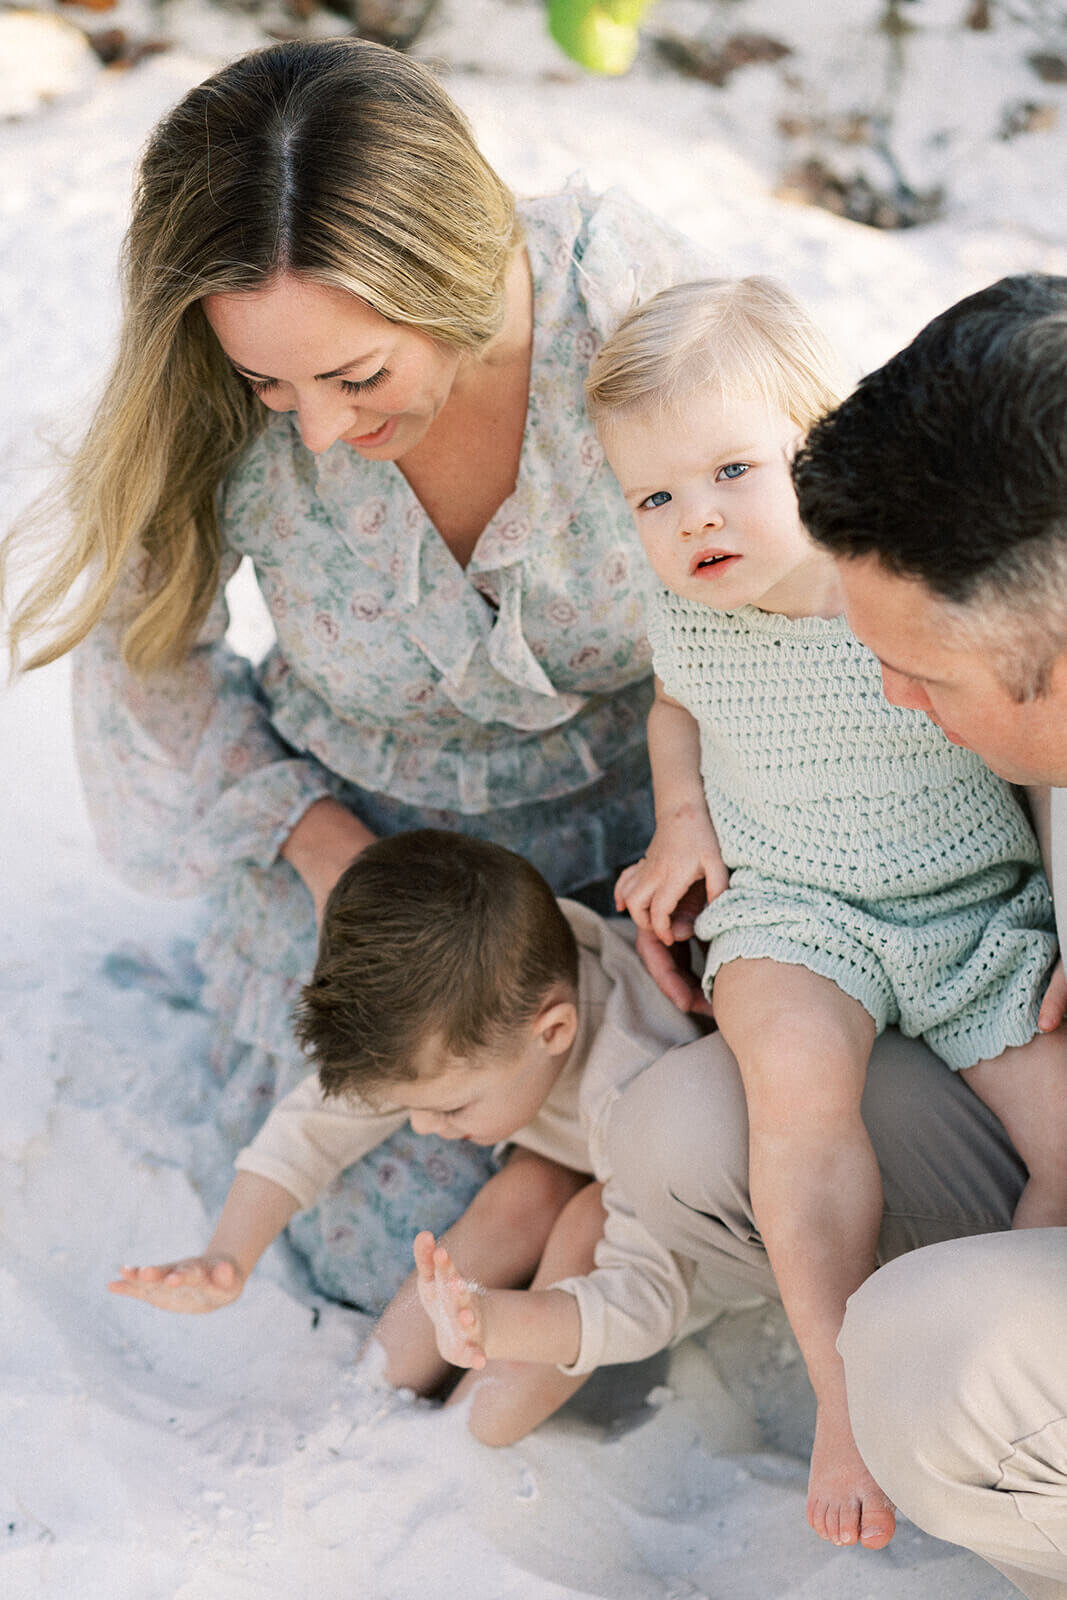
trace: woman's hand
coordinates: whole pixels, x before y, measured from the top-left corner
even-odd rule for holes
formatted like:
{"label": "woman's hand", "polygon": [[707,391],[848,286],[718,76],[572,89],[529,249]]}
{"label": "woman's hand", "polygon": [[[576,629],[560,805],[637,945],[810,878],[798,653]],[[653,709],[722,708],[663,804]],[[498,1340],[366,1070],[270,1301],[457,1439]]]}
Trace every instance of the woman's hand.
{"label": "woman's hand", "polygon": [[288,837],[280,852],[302,879],[314,902],[316,922],[320,924],[328,896],[344,870],[376,836],[349,811],[333,798],[325,797],[316,802],[305,812]]}
{"label": "woman's hand", "polygon": [[677,938],[687,939],[693,931],[687,910],[683,919],[685,926],[675,933],[674,922],[684,899],[703,889],[703,903],[709,903],[725,890],[729,881],[716,836],[705,807],[684,807],[674,812],[659,823],[645,857],[622,871],[615,887],[615,905],[620,912],[627,911],[640,929],[652,932],[663,945],[672,945]]}

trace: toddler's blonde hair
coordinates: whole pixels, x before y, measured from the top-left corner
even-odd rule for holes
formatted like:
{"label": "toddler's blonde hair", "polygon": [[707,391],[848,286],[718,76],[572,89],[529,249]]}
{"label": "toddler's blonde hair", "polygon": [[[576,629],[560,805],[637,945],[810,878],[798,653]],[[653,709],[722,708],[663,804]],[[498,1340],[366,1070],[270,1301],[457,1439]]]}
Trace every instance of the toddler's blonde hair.
{"label": "toddler's blonde hair", "polygon": [[797,299],[781,283],[762,275],[735,279],[705,279],[670,287],[629,311],[594,359],[585,386],[587,408],[598,430],[622,414],[651,409],[673,411],[697,391],[713,385],[727,398],[759,399],[790,417],[805,434],[822,415],[836,407],[847,388],[832,346]]}

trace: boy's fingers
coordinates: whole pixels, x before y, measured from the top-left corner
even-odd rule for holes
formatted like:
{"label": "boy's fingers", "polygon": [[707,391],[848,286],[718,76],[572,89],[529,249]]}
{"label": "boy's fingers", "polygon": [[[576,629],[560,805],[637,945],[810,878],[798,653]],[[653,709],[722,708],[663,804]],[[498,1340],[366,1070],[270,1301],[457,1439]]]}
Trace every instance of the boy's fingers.
{"label": "boy's fingers", "polygon": [[414,1254],[418,1275],[422,1280],[427,1282],[432,1279],[434,1270],[433,1259],[434,1238],[433,1234],[427,1231],[421,1231],[414,1240]]}

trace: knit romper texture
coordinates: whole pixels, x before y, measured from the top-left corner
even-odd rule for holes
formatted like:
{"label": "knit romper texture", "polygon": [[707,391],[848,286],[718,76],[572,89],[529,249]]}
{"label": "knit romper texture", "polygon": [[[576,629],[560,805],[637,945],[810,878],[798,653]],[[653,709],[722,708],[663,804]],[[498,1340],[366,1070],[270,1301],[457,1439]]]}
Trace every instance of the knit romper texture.
{"label": "knit romper texture", "polygon": [[652,608],[649,627],[655,670],[665,688],[699,722],[703,786],[731,884],[698,919],[697,935],[709,944],[704,984],[709,997],[719,968],[736,958],[765,958],[809,967],[866,1007],[879,1030],[892,1023],[908,1036],[921,1036],[951,1068],[962,1069],[1030,1040],[1056,952],[1051,899],[1033,832],[1012,788],[971,752],[952,744],[922,712],[890,706],[883,696],[878,662],[853,636],[843,618],[790,618],[749,607],[724,613],[663,591]]}

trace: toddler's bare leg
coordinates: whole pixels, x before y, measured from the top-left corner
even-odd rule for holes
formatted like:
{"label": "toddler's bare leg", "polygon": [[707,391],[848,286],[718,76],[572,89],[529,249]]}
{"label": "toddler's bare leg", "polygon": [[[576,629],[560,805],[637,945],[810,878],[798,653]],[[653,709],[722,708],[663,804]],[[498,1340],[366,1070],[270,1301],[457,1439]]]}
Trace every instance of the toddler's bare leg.
{"label": "toddler's bare leg", "polygon": [[[447,1404],[463,1403],[473,1394],[469,1423],[471,1433],[484,1444],[499,1446],[515,1443],[557,1410],[582,1386],[589,1374],[569,1376],[548,1363],[490,1361],[482,1370],[464,1375]],[[548,1240],[531,1289],[543,1289],[563,1278],[586,1274],[593,1270],[595,1246],[603,1234],[605,1214],[601,1201],[602,1184],[590,1183],[575,1196],[560,1214]]]}
{"label": "toddler's bare leg", "polygon": [[1037,1034],[1028,1044],[1009,1048],[996,1058],[980,1062],[960,1074],[969,1086],[1000,1119],[1028,1169],[1029,1180],[1020,1197],[1012,1220],[1014,1229],[1067,1225],[1067,1028],[1048,1034]]}
{"label": "toddler's bare leg", "polygon": [[[488,1287],[515,1288],[526,1285],[537,1268],[554,1225],[569,1201],[589,1182],[588,1176],[520,1147],[514,1150],[503,1169],[488,1180],[466,1210],[440,1241],[473,1279]],[[387,1353],[386,1378],[393,1385],[432,1395],[455,1370],[439,1356],[432,1325],[420,1306],[413,1272],[386,1307],[372,1335]]]}
{"label": "toddler's bare leg", "polygon": [[859,1107],[875,1025],[865,1009],[830,982],[803,967],[760,959],[731,961],[715,978],[713,1002],[720,1028],[738,1060],[745,1086],[749,1121],[751,1194],[754,1213],[816,1394],[818,1412],[809,1483],[808,1520],[818,1535],[834,1543],[880,1548],[889,1542],[895,1526],[892,1508],[861,1460],[849,1425],[842,1363],[835,1346],[847,1298],[873,1270],[882,1206],[881,1180]]}

